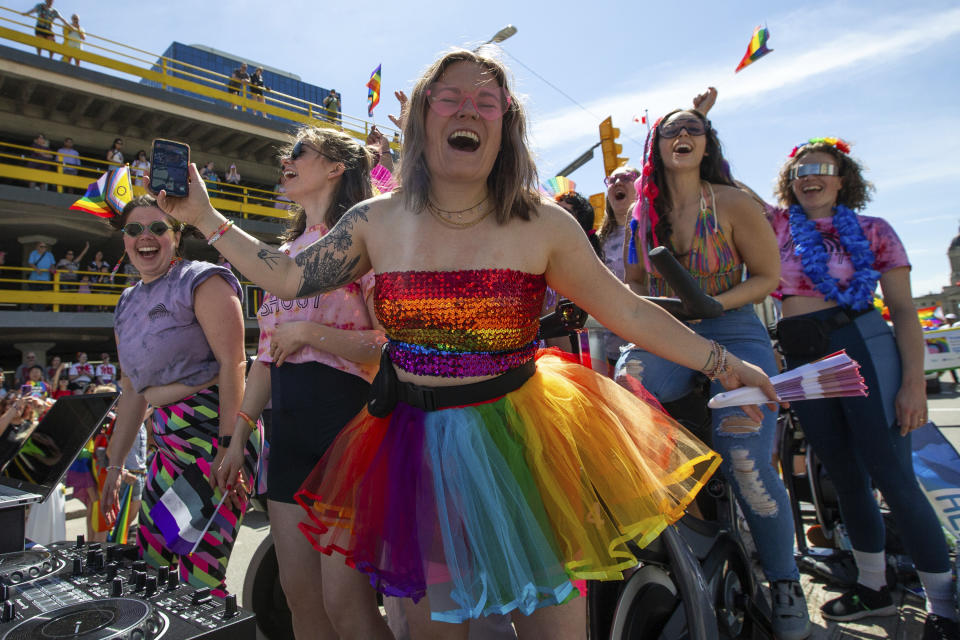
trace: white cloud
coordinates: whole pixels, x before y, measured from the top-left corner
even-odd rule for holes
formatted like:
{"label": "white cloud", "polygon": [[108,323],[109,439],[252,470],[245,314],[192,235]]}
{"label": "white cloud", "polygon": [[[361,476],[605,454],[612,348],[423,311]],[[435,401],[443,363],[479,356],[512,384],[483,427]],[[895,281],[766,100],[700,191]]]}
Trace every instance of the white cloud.
{"label": "white cloud", "polygon": [[[893,59],[903,56],[915,56],[925,49],[960,34],[960,7],[940,12],[917,15],[913,12],[877,21],[872,24],[844,31],[841,37],[826,37],[805,50],[779,59],[777,65],[758,63],[737,77],[737,81],[718,86],[722,97],[720,108],[725,110],[746,102],[759,102],[765,95],[855,66],[860,70],[888,63]],[[667,80],[650,89],[605,96],[585,104],[586,109],[596,113],[613,114],[614,122],[626,124],[644,106],[653,114],[662,113],[680,104],[688,104],[694,92],[721,78],[732,78],[729,62],[725,59],[723,65],[704,66],[692,72],[668,73]],[[595,136],[598,123],[594,117],[575,106],[538,117],[532,127],[533,146],[543,151]],[[645,73],[634,80],[636,86],[656,82],[645,69]],[[809,29],[818,25],[803,25]]]}

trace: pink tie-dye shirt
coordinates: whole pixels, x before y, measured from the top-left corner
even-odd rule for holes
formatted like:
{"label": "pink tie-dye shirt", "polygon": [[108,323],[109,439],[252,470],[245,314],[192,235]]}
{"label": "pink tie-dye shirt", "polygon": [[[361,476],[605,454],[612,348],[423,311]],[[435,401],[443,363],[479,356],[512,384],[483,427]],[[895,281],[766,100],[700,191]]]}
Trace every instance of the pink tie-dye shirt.
{"label": "pink tie-dye shirt", "polygon": [[[801,259],[794,253],[794,243],[790,230],[788,210],[767,205],[767,215],[777,237],[781,261],[781,279],[776,293],[782,296],[799,295],[811,297],[823,297],[808,277],[804,274]],[[902,243],[890,224],[882,218],[858,215],[858,219],[875,257],[874,268],[882,274],[897,267],[911,267]],[[830,275],[837,279],[841,288],[845,287],[851,279],[855,270],[851,261],[841,244],[831,217],[814,220],[817,230],[822,234],[824,246],[828,254],[828,268]]]}
{"label": "pink tie-dye shirt", "polygon": [[[345,330],[368,330],[373,328],[366,301],[373,291],[375,281],[372,270],[357,281],[334,291],[308,298],[286,301],[267,293],[258,311],[260,334],[257,359],[267,364],[273,362],[270,352],[270,340],[277,326],[285,323],[307,321]],[[293,363],[318,362],[357,376],[371,382],[378,367],[377,363],[360,364],[306,345],[284,361]],[[299,238],[281,246],[281,250],[291,256],[295,256],[324,235],[327,230],[323,224],[308,228]]]}

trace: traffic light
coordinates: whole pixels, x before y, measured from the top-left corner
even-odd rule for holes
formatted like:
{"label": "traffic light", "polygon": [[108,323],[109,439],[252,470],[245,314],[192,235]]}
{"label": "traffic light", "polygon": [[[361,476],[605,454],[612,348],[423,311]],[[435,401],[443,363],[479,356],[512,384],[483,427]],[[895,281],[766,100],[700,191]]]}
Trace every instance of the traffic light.
{"label": "traffic light", "polygon": [[622,152],[622,146],[616,142],[616,138],[620,135],[620,130],[612,126],[612,117],[608,117],[600,123],[599,128],[605,173],[607,177],[618,167],[627,164],[628,158],[619,156]]}
{"label": "traffic light", "polygon": [[589,201],[594,210],[595,215],[594,222],[594,229],[599,229],[602,224],[605,213],[606,202],[605,201],[605,193],[597,193],[589,196]]}

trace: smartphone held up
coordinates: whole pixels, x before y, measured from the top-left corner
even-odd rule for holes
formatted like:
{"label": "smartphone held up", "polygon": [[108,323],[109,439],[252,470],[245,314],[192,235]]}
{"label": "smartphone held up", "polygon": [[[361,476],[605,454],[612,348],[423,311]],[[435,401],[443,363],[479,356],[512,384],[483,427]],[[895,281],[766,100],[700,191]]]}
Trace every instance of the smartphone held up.
{"label": "smartphone held up", "polygon": [[186,197],[188,193],[190,149],[187,144],[169,140],[157,139],[153,142],[150,172],[150,189],[154,194],[164,190],[169,197]]}

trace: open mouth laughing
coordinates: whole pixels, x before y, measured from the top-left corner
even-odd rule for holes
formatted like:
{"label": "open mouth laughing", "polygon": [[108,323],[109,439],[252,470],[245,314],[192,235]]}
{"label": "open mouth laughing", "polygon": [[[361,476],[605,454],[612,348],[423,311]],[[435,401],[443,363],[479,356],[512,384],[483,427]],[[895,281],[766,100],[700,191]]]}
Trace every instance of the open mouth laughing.
{"label": "open mouth laughing", "polygon": [[450,134],[447,141],[450,146],[459,151],[472,152],[476,151],[480,145],[480,137],[476,132],[465,129],[459,129]]}

